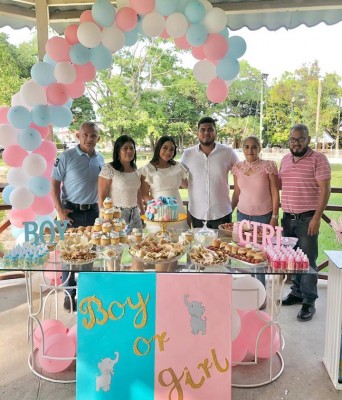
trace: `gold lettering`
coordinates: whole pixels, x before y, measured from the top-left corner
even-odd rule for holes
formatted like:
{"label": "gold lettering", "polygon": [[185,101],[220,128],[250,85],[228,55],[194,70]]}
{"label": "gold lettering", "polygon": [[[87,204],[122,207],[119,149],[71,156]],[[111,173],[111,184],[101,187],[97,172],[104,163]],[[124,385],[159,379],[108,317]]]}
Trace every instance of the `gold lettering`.
{"label": "gold lettering", "polygon": [[[122,318],[124,316],[125,312],[125,305],[128,303],[126,302],[122,304],[121,303],[117,301],[112,301],[114,302],[110,303],[108,310],[109,318],[111,318],[113,320],[118,320]],[[120,309],[122,310],[121,313],[121,315],[117,316],[114,314],[113,310],[112,310],[114,306],[116,306]]]}
{"label": "gold lettering", "polygon": [[208,359],[204,359],[204,361],[198,364],[197,367],[198,369],[202,368],[205,374],[206,378],[210,378],[211,376],[209,370],[212,366],[213,365],[211,362],[210,364]]}
{"label": "gold lettering", "polygon": [[[150,342],[154,339],[150,340],[149,340],[143,337],[138,337],[135,341],[133,347],[134,354],[140,356],[147,355],[150,351],[150,347],[151,349]],[[147,346],[145,352],[141,352],[139,349],[139,343],[140,341]]]}
{"label": "gold lettering", "polygon": [[164,351],[164,343],[168,342],[170,340],[169,338],[165,338],[166,334],[166,332],[165,331],[160,334],[158,334],[154,335],[153,339],[156,339],[158,342],[159,349],[160,351]]}
{"label": "gold lettering", "polygon": [[[142,328],[146,325],[147,321],[147,305],[149,301],[150,297],[150,295],[148,294],[145,302],[140,292],[138,292],[138,302],[137,304],[133,304],[131,299],[130,296],[127,300],[128,305],[129,305],[132,310],[141,308],[140,309],[137,313],[134,319],[134,327],[138,329]],[[141,320],[139,324],[138,319],[141,314]]]}
{"label": "gold lettering", "polygon": [[[178,379],[172,368],[168,368],[159,372],[158,377],[158,381],[162,387],[170,387],[171,385],[171,389],[169,393],[168,399],[172,400],[172,393],[175,389],[178,395],[177,400],[183,400],[183,391],[180,382],[184,375],[183,371],[182,374]],[[171,377],[171,378],[170,382],[165,382],[164,377],[164,373],[167,375]]]}
{"label": "gold lettering", "polygon": [[[92,329],[96,322],[100,325],[104,325],[107,321],[108,320],[108,316],[107,312],[103,309],[102,304],[102,302],[94,295],[83,299],[82,300],[79,307],[80,311],[83,315],[85,315],[89,314],[89,322],[85,317],[82,321],[83,326],[88,329]],[[92,303],[95,303],[97,306],[97,311],[103,315],[103,319],[100,319],[96,316],[94,308]]]}
{"label": "gold lettering", "polygon": [[224,358],[225,362],[225,367],[221,367],[217,359],[216,353],[215,349],[211,349],[212,358],[216,368],[219,372],[226,372],[229,368],[229,362],[226,357]]}
{"label": "gold lettering", "polygon": [[185,367],[184,370],[186,372],[186,376],[185,383],[186,385],[190,385],[193,389],[198,389],[203,385],[205,381],[205,377],[202,376],[199,382],[197,383],[194,382],[190,373],[187,367]]}

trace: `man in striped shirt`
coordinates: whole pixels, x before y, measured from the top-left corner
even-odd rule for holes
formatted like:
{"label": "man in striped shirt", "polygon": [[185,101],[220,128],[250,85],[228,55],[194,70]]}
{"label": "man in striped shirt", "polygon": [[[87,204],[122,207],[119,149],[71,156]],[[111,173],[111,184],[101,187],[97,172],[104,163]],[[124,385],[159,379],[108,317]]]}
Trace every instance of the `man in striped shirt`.
{"label": "man in striped shirt", "polygon": [[[290,152],[282,159],[279,172],[279,179],[282,191],[281,201],[284,214],[282,222],[284,237],[298,237],[298,245],[308,256],[310,267],[317,271],[316,261],[318,254],[318,236],[321,217],[328,202],[330,191],[331,168],[327,159],[322,153],[314,151],[309,147],[310,139],[308,128],[303,124],[298,124],[293,126],[290,132],[289,143]],[[298,321],[306,321],[311,320],[315,312],[315,301],[318,297],[317,292],[317,274],[305,274],[301,275],[293,275],[290,294],[282,301],[283,305],[303,304],[297,316]]]}

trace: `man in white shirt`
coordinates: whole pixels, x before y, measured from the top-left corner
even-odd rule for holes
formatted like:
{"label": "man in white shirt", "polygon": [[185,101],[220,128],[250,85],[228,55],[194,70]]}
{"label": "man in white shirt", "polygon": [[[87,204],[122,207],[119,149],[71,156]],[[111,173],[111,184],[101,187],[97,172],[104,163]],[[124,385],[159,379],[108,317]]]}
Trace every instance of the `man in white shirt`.
{"label": "man in white shirt", "polygon": [[210,117],[203,117],[198,123],[198,133],[199,144],[191,147],[185,150],[181,158],[181,162],[187,169],[189,173],[188,185],[189,193],[189,212],[191,216],[192,224],[194,228],[203,226],[203,221],[207,221],[207,227],[217,229],[220,224],[231,222],[232,218],[232,210],[231,201],[229,195],[228,174],[234,164],[239,161],[238,157],[234,150],[226,145],[215,142],[216,136],[216,124],[214,119]]}

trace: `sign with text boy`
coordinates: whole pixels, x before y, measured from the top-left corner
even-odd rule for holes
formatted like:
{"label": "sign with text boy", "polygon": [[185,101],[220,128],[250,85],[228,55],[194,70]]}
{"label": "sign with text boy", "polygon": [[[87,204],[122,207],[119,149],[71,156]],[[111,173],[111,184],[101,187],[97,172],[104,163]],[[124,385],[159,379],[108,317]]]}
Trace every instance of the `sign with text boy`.
{"label": "sign with text boy", "polygon": [[197,273],[187,274],[117,273],[81,273],[79,277],[78,310],[77,389],[77,399],[148,400],[158,399],[183,400],[231,399],[231,276],[226,275]]}

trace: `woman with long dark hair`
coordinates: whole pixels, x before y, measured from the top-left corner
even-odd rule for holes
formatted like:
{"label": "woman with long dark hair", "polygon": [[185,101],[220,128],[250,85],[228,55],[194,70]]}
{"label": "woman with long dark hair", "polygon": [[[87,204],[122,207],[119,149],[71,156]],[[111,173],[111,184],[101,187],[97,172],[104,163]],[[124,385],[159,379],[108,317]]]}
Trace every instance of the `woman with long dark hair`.
{"label": "woman with long dark hair", "polygon": [[127,222],[127,232],[131,232],[133,228],[142,228],[142,224],[140,216],[144,211],[140,192],[141,180],[140,175],[137,171],[136,162],[136,148],[134,139],[127,135],[122,135],[115,141],[113,153],[113,162],[104,165],[99,175],[98,182],[98,201],[100,210],[103,207],[103,203],[106,197],[111,197],[113,206],[121,210],[121,217]]}
{"label": "woman with long dark hair", "polygon": [[[144,201],[155,199],[161,196],[167,197],[174,196],[180,206],[179,211],[181,213],[186,213],[179,191],[180,186],[187,187],[187,172],[184,166],[174,160],[177,152],[177,147],[173,137],[165,135],[160,138],[157,142],[153,156],[150,162],[140,170],[142,179],[141,193]],[[189,229],[185,221],[175,226],[173,223],[172,228],[183,229]]]}

